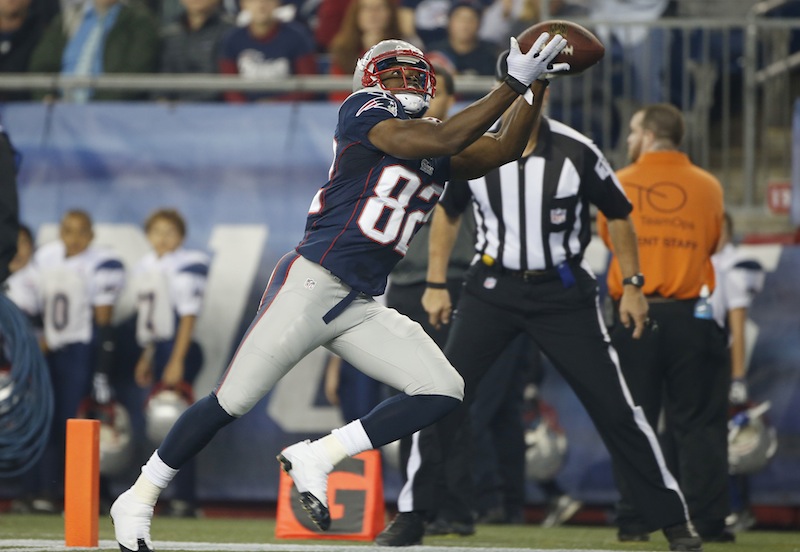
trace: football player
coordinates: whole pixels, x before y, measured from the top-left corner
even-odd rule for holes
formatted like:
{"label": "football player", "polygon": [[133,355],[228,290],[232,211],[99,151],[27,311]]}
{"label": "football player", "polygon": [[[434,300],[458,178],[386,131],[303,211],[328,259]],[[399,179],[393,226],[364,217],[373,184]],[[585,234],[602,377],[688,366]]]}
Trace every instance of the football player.
{"label": "football player", "polygon": [[[430,424],[450,412],[463,399],[464,381],[420,325],[372,299],[384,292],[388,274],[405,253],[412,236],[427,219],[447,181],[473,178],[520,156],[540,109],[547,74],[569,70],[569,64],[553,62],[566,43],[562,36],[543,33],[524,54],[513,37],[506,81],[444,123],[422,118],[435,91],[435,77],[430,63],[419,49],[401,40],[385,40],[370,48],[358,62],[353,79],[354,93],[342,103],[334,136],[334,158],[327,181],[312,199],[303,240],[279,261],[270,278],[257,313],[214,392],[188,408],[150,458],[136,482],[115,501],[110,510],[121,551],[151,551],[150,525],[157,497],[183,465],[203,448],[220,429],[246,413],[302,358],[321,345],[374,378],[403,392],[381,403],[367,415],[314,442],[305,441],[289,446],[278,457],[295,484],[302,504],[313,522],[324,531],[331,525],[327,499],[327,475],[345,457],[385,445]],[[513,103],[510,113],[496,133],[484,134]]]}
{"label": "football player", "polygon": [[[111,399],[109,376],[113,364],[114,342],[112,323],[113,308],[125,282],[125,272],[121,260],[109,250],[90,245],[94,237],[92,221],[88,213],[81,210],[70,210],[62,218],[60,225],[60,239],[42,246],[36,251],[26,276],[36,293],[36,304],[43,321],[43,344],[54,390],[55,409],[51,437],[52,455],[45,455],[40,482],[63,492],[64,456],[67,419],[75,417],[81,403],[90,393],[96,402],[106,405]],[[57,501],[62,496],[52,496]],[[48,456],[55,461],[48,463]]]}
{"label": "football player", "polygon": [[[191,402],[191,386],[202,367],[202,357],[199,348],[192,338],[196,319],[202,307],[210,259],[206,253],[182,248],[186,233],[186,223],[180,213],[173,209],[159,209],[152,213],[145,222],[145,232],[152,249],[135,267],[132,278],[137,300],[137,320],[136,333],[137,341],[143,349],[135,370],[136,383],[142,388],[150,388],[153,395],[162,390],[177,390],[188,395]],[[189,461],[174,482],[175,492],[166,512],[177,517],[195,517],[195,476],[194,463]]]}

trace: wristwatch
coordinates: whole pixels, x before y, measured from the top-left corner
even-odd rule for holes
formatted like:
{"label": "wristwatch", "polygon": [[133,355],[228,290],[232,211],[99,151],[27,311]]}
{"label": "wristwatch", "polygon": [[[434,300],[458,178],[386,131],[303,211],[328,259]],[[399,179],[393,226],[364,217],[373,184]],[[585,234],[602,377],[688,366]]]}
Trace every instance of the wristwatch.
{"label": "wristwatch", "polygon": [[632,285],[638,288],[642,288],[645,282],[644,275],[640,273],[638,273],[622,280],[622,285]]}

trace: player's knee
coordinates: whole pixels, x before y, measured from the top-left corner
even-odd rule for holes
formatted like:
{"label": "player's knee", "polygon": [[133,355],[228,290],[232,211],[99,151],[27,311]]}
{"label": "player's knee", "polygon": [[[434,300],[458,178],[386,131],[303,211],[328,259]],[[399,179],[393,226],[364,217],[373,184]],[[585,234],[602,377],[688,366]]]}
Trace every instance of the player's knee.
{"label": "player's knee", "polygon": [[453,398],[460,402],[463,401],[465,386],[464,379],[452,366],[448,366],[448,370],[443,370],[431,383],[428,387],[422,390],[417,394],[435,395],[439,395]]}
{"label": "player's knee", "polygon": [[252,408],[252,404],[250,402],[243,400],[245,398],[240,394],[231,393],[226,391],[225,393],[217,392],[216,397],[220,407],[229,415],[233,417],[238,418],[244,415]]}

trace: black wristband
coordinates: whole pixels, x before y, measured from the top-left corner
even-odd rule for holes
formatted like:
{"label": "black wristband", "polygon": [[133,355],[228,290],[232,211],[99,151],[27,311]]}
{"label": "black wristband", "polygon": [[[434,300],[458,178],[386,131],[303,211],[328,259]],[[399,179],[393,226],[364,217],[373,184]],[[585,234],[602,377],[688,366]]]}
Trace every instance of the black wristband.
{"label": "black wristband", "polygon": [[518,80],[510,75],[507,75],[504,81],[513,91],[520,95],[524,95],[529,87],[526,86]]}
{"label": "black wristband", "polygon": [[426,286],[427,288],[436,289],[447,289],[447,283],[435,282],[426,281]]}
{"label": "black wristband", "polygon": [[96,327],[95,344],[95,373],[99,373],[107,375],[111,373],[114,363],[114,352],[115,348],[114,329],[111,325],[105,325]]}

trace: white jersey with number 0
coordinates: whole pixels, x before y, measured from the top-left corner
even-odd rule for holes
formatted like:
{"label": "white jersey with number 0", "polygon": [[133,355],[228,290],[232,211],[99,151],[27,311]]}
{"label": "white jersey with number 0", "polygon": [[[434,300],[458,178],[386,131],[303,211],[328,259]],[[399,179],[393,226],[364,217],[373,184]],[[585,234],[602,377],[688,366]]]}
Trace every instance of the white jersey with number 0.
{"label": "white jersey with number 0", "polygon": [[44,334],[49,349],[55,350],[69,344],[91,342],[92,337],[95,307],[113,305],[118,297],[125,280],[124,268],[118,257],[108,250],[91,247],[77,255],[66,257],[64,243],[57,241],[43,246],[35,253],[32,265],[32,275],[36,288],[44,324]]}

